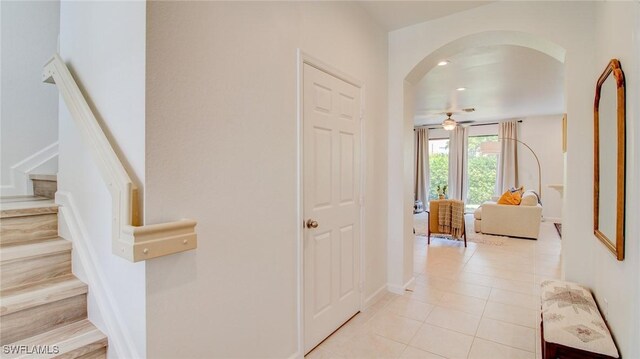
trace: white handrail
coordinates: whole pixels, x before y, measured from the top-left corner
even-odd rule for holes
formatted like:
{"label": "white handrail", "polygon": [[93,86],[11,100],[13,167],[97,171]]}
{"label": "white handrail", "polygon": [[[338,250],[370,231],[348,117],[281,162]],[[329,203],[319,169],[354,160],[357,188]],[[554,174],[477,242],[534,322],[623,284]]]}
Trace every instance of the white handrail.
{"label": "white handrail", "polygon": [[43,82],[56,84],[72,117],[78,128],[85,144],[89,149],[112,196],[112,205],[113,253],[131,261],[135,262],[197,248],[197,237],[195,231],[196,221],[185,219],[173,222],[149,225],[141,225],[138,208],[137,188],[119,159],[84,97],[68,68],[57,53],[44,65]]}

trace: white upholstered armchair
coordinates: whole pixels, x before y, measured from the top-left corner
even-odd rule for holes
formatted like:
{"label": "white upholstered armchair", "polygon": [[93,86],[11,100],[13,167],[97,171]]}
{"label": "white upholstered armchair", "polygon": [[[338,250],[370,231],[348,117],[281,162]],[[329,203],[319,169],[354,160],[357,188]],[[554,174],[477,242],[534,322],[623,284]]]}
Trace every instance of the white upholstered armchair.
{"label": "white upholstered armchair", "polygon": [[539,234],[542,215],[542,207],[538,202],[537,196],[532,192],[525,192],[520,205],[505,205],[494,202],[486,202],[477,209],[474,214],[474,228],[476,232],[480,232],[484,234],[489,234],[537,239]]}

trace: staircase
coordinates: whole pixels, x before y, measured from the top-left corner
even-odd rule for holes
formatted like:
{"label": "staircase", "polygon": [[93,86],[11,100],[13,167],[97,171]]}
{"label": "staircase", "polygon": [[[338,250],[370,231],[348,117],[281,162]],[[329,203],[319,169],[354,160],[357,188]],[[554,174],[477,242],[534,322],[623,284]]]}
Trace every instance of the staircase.
{"label": "staircase", "polygon": [[87,286],[73,275],[71,269],[71,243],[58,235],[58,208],[52,198],[55,191],[55,179],[50,176],[33,177],[34,192],[41,196],[21,196],[0,198],[0,344],[2,348],[2,358],[106,358],[107,337],[87,319]]}

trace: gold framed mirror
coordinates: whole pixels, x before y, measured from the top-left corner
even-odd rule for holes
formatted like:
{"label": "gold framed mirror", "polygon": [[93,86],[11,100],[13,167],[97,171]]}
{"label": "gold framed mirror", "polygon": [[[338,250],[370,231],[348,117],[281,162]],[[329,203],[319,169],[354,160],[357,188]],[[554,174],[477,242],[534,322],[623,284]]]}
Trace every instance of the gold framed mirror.
{"label": "gold framed mirror", "polygon": [[596,88],[594,107],[594,234],[614,255],[620,261],[624,260],[625,196],[625,179],[626,175],[625,164],[626,140],[625,117],[625,78],[618,59],[612,59],[598,80]]}

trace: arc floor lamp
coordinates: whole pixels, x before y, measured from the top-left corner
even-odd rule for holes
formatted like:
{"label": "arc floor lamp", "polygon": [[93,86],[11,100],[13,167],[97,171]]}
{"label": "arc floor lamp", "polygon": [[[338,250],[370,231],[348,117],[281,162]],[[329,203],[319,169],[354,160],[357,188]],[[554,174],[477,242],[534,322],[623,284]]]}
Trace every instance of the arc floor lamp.
{"label": "arc floor lamp", "polygon": [[509,140],[514,141],[521,144],[527,148],[533,155],[537,163],[538,175],[538,195],[540,196],[542,195],[541,190],[541,167],[539,159],[536,153],[535,152],[529,145],[522,141],[513,138],[505,137],[501,137],[497,139],[500,140]]}

